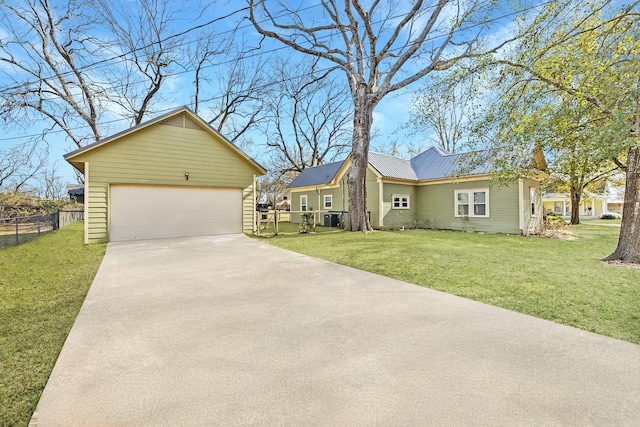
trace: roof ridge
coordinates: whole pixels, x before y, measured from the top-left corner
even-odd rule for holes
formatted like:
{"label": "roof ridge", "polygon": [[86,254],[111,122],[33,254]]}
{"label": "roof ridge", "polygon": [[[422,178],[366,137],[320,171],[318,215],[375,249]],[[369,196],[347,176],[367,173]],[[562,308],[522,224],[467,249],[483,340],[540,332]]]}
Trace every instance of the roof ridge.
{"label": "roof ridge", "polygon": [[369,154],[373,154],[383,156],[388,157],[399,160],[410,161],[410,159],[406,159],[404,158],[391,155],[387,154],[370,151]]}

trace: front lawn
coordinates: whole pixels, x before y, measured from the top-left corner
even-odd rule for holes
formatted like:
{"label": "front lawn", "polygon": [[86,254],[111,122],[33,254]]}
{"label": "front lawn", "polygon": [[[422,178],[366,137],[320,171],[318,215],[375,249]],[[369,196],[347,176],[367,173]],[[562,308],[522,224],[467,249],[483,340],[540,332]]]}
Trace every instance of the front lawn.
{"label": "front lawn", "polygon": [[19,246],[0,249],[0,426],[26,426],[29,421],[64,342],[76,317],[105,252],[105,245],[83,245],[83,223],[79,221]]}
{"label": "front lawn", "polygon": [[640,269],[606,264],[599,261],[615,249],[620,228],[586,222],[571,229],[576,240],[562,240],[543,238],[441,231],[416,231],[374,232],[369,234],[344,232],[293,236],[279,236],[268,239],[273,245],[298,252],[501,307],[632,342],[640,344]]}

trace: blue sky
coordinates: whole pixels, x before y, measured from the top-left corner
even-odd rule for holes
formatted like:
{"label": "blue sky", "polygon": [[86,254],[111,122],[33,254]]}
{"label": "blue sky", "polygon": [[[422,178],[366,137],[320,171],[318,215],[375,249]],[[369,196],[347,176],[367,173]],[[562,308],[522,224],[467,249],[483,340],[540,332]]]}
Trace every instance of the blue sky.
{"label": "blue sky", "polygon": [[[374,111],[374,133],[377,137],[371,143],[372,151],[396,138],[400,143],[429,147],[428,135],[413,132],[396,134],[395,131],[408,120],[413,93],[423,84],[418,82],[401,91],[390,94],[381,101]],[[192,101],[193,74],[175,69],[175,73],[165,81],[159,97],[153,104],[153,112],[145,116],[146,121],[165,111],[184,105],[190,105]],[[223,16],[240,7],[237,3],[219,3],[213,6],[207,6],[207,1],[185,3],[180,6],[184,9],[177,12],[177,18],[173,24],[172,32],[180,32],[209,21],[216,17]],[[63,154],[76,148],[71,142],[66,141],[61,131],[49,132],[47,139],[52,162],[57,162],[59,166],[58,171],[65,181],[74,182],[75,176],[71,166],[62,159]],[[24,141],[26,136],[37,134],[50,127],[50,123],[31,121],[14,126],[1,125],[0,149],[7,148],[16,142]],[[129,128],[130,122],[120,119],[117,111],[114,107],[109,114],[103,116],[103,136],[107,136]],[[259,162],[264,161],[264,147],[261,143],[265,136],[258,132],[254,132],[249,136],[255,144],[242,147]],[[233,28],[238,20],[234,17],[216,22],[213,28],[214,32],[220,34]],[[257,34],[247,21],[241,24],[243,35],[251,43],[257,43]],[[264,52],[282,46],[266,39],[261,45]],[[510,26],[501,24],[496,31],[499,33]],[[0,36],[4,36],[6,29],[0,23]],[[117,62],[108,63],[107,67],[121,67]],[[290,53],[290,50],[283,49],[282,52]],[[108,58],[110,52],[103,55]],[[6,86],[0,81],[0,87]],[[129,1],[129,6],[136,3]],[[307,2],[299,3],[308,6]],[[504,37],[503,34],[495,37]]]}

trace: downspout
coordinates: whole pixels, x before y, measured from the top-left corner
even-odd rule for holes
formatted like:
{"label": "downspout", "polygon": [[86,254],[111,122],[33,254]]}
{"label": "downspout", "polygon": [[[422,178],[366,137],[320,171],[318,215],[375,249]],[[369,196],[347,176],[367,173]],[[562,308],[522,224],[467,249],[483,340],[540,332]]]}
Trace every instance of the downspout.
{"label": "downspout", "polygon": [[[84,182],[84,198],[85,196],[84,205],[84,245],[89,243],[88,235],[89,231],[89,199],[90,201],[89,192],[89,163],[84,161],[84,173],[85,177]],[[107,206],[111,206],[108,203]]]}
{"label": "downspout", "polygon": [[384,189],[383,183],[381,178],[378,178],[379,190],[379,207],[378,212],[379,225],[378,223],[379,228],[383,228],[384,217],[383,204],[383,187]]}
{"label": "downspout", "polygon": [[523,196],[524,194],[524,184],[522,179],[518,179],[518,190],[519,198],[518,205],[519,223],[519,227],[523,235],[526,234],[524,228],[524,219],[522,203],[524,198]]}
{"label": "downspout", "polygon": [[341,180],[340,189],[341,187],[342,204],[341,211],[343,212],[349,209],[344,209],[347,207],[345,201],[345,184],[344,175],[343,178]]}
{"label": "downspout", "polygon": [[257,192],[257,187],[256,178],[257,180],[256,174],[253,174],[253,195],[252,216],[252,230],[254,234],[257,232],[257,222],[256,214]]}
{"label": "downspout", "polygon": [[[316,186],[317,200],[318,202],[316,210],[316,211],[320,212],[319,211],[324,208],[324,206],[320,204],[321,200],[320,190],[318,186]],[[318,213],[318,219],[316,223],[316,221],[315,212],[314,214],[314,222],[315,224],[319,224],[321,219],[320,218],[321,213]]]}

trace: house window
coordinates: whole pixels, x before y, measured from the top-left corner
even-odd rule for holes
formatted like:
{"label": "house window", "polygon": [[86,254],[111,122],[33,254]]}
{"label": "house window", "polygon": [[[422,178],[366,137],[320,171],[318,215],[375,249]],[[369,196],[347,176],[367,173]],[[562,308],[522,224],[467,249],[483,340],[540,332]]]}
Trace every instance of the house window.
{"label": "house window", "polygon": [[301,211],[307,211],[307,205],[308,207],[307,199],[307,195],[301,195],[300,198],[300,203]]}
{"label": "house window", "polygon": [[454,215],[457,217],[469,216],[470,217],[489,217],[489,199],[488,195],[489,193],[488,189],[484,189],[480,190],[455,190],[455,208]]}
{"label": "house window", "polygon": [[393,205],[393,209],[410,209],[410,196],[405,194],[393,194],[392,197]]}
{"label": "house window", "polygon": [[332,195],[325,195],[324,198],[324,208],[327,209],[331,209],[332,207]]}
{"label": "house window", "polygon": [[536,189],[534,188],[530,188],[530,208],[531,216],[535,216],[536,212],[536,207],[535,209],[536,201]]}

